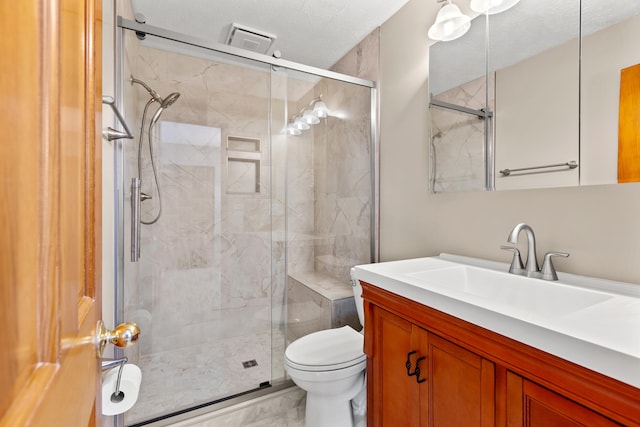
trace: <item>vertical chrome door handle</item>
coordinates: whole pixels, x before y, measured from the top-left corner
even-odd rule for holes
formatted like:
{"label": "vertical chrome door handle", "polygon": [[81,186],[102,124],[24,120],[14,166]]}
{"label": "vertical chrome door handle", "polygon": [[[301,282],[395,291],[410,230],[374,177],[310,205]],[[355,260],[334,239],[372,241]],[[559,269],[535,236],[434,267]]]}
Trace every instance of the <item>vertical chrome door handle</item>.
{"label": "vertical chrome door handle", "polygon": [[140,179],[136,177],[132,178],[130,194],[131,200],[131,262],[137,262],[140,256],[140,204],[141,200]]}

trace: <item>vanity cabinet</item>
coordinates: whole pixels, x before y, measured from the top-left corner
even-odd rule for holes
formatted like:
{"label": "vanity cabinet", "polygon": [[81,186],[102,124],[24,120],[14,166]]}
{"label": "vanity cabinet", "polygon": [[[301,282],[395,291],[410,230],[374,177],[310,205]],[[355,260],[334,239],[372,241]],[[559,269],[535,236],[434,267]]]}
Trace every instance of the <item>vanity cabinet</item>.
{"label": "vanity cabinet", "polygon": [[425,426],[467,427],[484,426],[572,427],[577,426],[640,426],[640,389],[587,369],[496,333],[361,281],[365,303],[365,351],[367,355],[368,427]]}
{"label": "vanity cabinet", "polygon": [[370,377],[374,379],[370,394],[376,398],[368,407],[372,426],[494,426],[494,365],[489,361],[402,318],[379,307],[372,307],[370,320],[373,325],[373,356],[370,361]]}

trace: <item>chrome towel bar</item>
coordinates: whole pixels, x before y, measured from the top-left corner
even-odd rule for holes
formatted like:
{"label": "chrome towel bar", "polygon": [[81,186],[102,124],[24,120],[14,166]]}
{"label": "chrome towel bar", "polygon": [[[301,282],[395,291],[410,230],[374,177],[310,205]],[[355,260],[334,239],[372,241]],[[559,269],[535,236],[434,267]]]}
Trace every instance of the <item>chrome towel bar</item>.
{"label": "chrome towel bar", "polygon": [[509,176],[513,172],[541,169],[557,167],[567,167],[570,169],[574,169],[578,167],[577,161],[568,161],[570,162],[547,165],[530,167],[513,169],[506,169],[498,171],[504,176]]}

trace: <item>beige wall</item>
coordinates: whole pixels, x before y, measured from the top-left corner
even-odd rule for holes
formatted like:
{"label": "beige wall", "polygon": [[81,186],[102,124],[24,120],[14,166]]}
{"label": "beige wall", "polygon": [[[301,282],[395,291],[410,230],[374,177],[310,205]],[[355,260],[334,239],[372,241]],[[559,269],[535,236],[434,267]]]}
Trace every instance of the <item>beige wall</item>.
{"label": "beige wall", "polygon": [[511,255],[498,249],[516,223],[526,222],[533,226],[537,236],[539,259],[548,249],[570,252],[570,258],[556,261],[557,270],[640,284],[640,184],[611,185],[533,190],[444,194],[428,194],[428,110],[427,106],[428,40],[426,33],[431,23],[428,1],[412,0],[381,27],[381,63],[380,96],[381,100],[380,167],[381,214],[380,251],[382,261],[404,258],[436,255],[442,251],[508,262]]}

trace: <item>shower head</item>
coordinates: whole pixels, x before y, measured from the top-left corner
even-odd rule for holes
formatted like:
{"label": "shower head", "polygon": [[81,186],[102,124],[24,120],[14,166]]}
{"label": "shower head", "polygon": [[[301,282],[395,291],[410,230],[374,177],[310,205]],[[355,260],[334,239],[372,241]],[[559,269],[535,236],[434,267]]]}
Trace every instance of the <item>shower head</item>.
{"label": "shower head", "polygon": [[157,121],[162,113],[166,108],[174,103],[180,97],[180,93],[176,92],[173,92],[166,97],[160,104],[161,104],[151,120],[150,126],[153,126]]}
{"label": "shower head", "polygon": [[160,116],[163,110],[174,103],[180,97],[180,93],[176,92],[171,93],[165,98],[160,97],[158,93],[141,80],[137,79],[130,75],[130,81],[132,85],[135,83],[139,84],[146,89],[149,94],[151,95],[152,99],[160,104],[160,106],[154,115],[151,121],[150,125],[153,126]]}
{"label": "shower head", "polygon": [[132,86],[135,83],[139,84],[144,87],[154,100],[160,104],[162,104],[163,100],[156,91],[151,88],[146,84],[142,81],[135,78],[131,75],[130,76],[130,81]]}
{"label": "shower head", "polygon": [[171,105],[180,97],[180,93],[176,92],[174,92],[170,94],[161,102],[161,108],[165,108]]}

